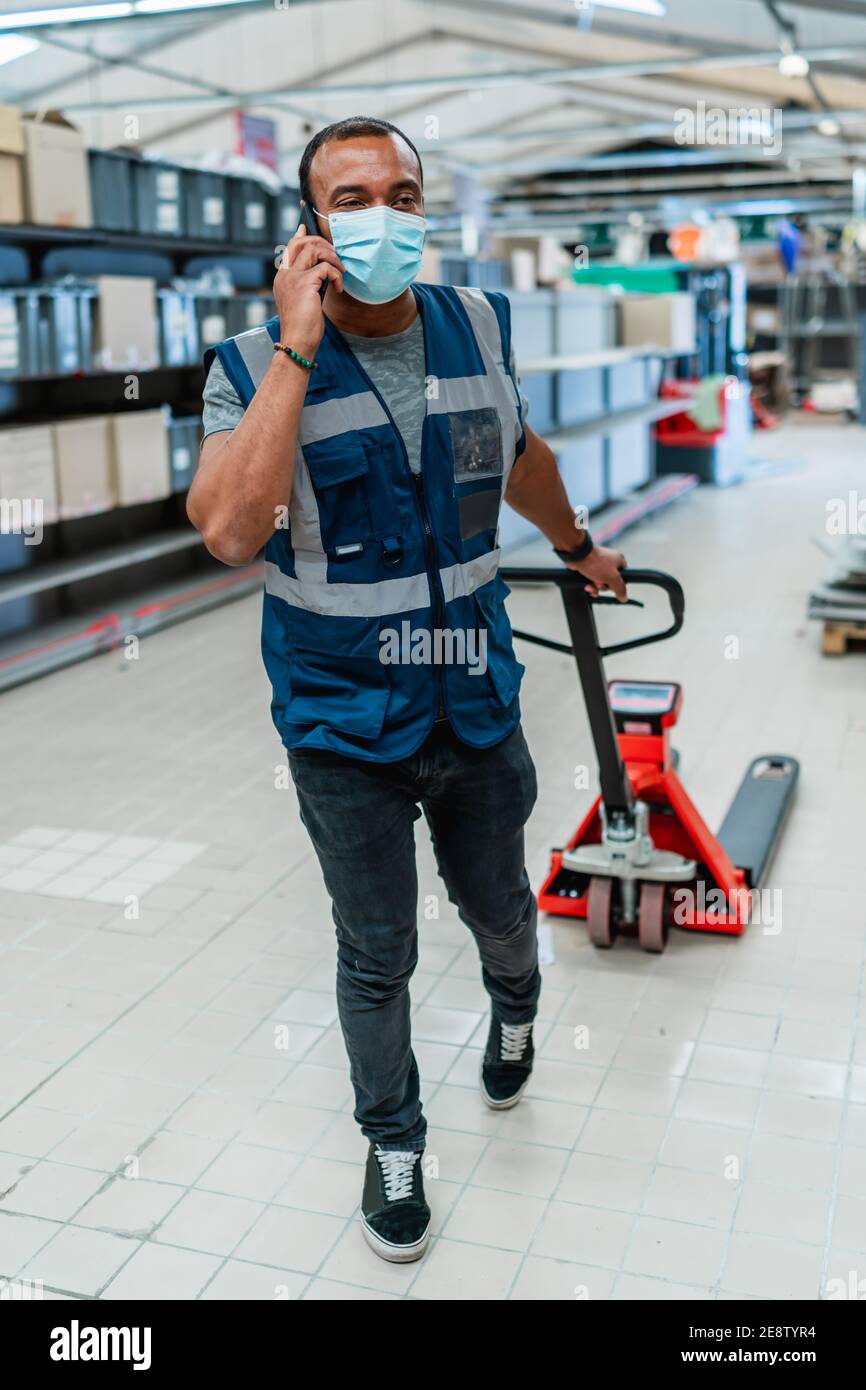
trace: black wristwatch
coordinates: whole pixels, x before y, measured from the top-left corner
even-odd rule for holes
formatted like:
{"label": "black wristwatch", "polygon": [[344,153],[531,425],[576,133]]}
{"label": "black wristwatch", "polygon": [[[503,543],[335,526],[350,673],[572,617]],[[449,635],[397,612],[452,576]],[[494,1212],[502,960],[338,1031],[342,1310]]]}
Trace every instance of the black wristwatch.
{"label": "black wristwatch", "polygon": [[579,562],[585,560],[595,548],[590,534],[587,529],[582,543],[574,548],[567,550],[554,547],[554,553],[562,560],[566,562]]}

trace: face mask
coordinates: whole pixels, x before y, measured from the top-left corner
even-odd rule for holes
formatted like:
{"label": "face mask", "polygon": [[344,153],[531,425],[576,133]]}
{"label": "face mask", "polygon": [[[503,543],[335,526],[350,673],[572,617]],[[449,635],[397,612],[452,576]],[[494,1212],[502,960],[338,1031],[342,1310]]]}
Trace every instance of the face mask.
{"label": "face mask", "polygon": [[370,208],[334,213],[327,217],[320,213],[329,223],[334,247],[345,268],[344,287],[355,299],[368,304],[382,304],[397,298],[418,274],[426,231],[426,218],[397,211],[387,206],[375,206]]}

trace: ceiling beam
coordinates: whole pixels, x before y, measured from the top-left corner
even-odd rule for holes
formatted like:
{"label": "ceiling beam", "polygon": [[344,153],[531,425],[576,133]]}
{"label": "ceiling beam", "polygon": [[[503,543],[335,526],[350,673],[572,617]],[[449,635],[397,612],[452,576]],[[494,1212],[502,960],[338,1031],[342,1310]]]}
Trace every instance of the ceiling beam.
{"label": "ceiling beam", "polygon": [[[674,126],[671,119],[639,122],[564,127],[512,130],[493,127],[449,139],[448,148],[494,143],[514,145],[515,140],[554,143],[593,143],[597,140],[640,140],[658,137],[673,139]],[[781,130],[812,130],[825,118],[825,111],[801,110],[782,113]],[[833,118],[843,125],[866,127],[866,109],[851,111],[833,111]]]}
{"label": "ceiling beam", "polygon": [[[774,49],[740,54],[698,55],[673,59],[661,59],[485,73],[471,72],[421,78],[389,79],[373,82],[353,82],[321,88],[315,93],[295,84],[276,89],[239,91],[230,99],[202,95],[143,97],[132,95],[102,101],[85,100],[66,102],[65,109],[71,114],[87,114],[102,110],[128,109],[131,104],[139,111],[215,105],[259,104],[286,99],[304,99],[314,95],[322,99],[367,98],[373,96],[507,89],[518,85],[587,84],[647,76],[658,76],[685,71],[709,71],[744,65],[758,67],[776,66],[778,54]],[[800,50],[809,61],[840,62],[855,52],[866,53],[865,39],[862,45],[816,46]]]}
{"label": "ceiling beam", "polygon": [[[430,42],[439,36],[432,30],[398,40],[384,48],[380,44],[365,53],[355,54],[352,58],[311,73],[304,81],[310,87],[310,96],[315,96],[318,85],[349,68],[360,66],[396,54],[421,42]],[[324,124],[330,123],[331,115],[323,109],[309,106],[305,108],[282,102],[253,102],[234,93],[233,105],[240,107],[247,105],[267,105],[286,112],[306,122],[313,118]],[[150,144],[184,133],[187,129],[214,121],[214,111],[209,111],[207,115],[196,120],[178,122],[162,128],[147,138]]]}

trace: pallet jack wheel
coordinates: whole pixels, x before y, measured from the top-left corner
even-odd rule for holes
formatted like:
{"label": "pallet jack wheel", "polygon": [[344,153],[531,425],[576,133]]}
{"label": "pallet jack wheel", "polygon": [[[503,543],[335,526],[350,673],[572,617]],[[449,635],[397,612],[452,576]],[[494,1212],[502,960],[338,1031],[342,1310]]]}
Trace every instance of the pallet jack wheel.
{"label": "pallet jack wheel", "polygon": [[612,916],[613,879],[606,877],[595,876],[590,879],[587,896],[587,922],[590,940],[598,948],[607,949],[612,947],[616,936]]}
{"label": "pallet jack wheel", "polygon": [[638,920],[638,935],[640,946],[648,952],[659,953],[664,951],[667,938],[667,930],[665,920],[665,884],[657,882],[644,882],[641,887]]}

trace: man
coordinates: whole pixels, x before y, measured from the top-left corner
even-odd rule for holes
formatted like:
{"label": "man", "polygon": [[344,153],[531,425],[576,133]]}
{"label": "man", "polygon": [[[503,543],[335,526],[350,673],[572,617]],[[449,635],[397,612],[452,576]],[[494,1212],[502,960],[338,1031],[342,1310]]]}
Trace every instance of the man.
{"label": "man", "polygon": [[481,1070],[481,1097],[494,1109],[515,1105],[528,1082],[533,1060],[532,1029],[539,993],[535,903],[524,866],[524,827],[537,795],[534,769],[519,723],[518,689],[523,669],[514,657],[498,564],[497,529],[502,498],[539,528],[595,594],[607,588],[624,600],[623,555],[595,545],[577,525],[550,449],[524,423],[525,405],[517,390],[508,301],[503,295],[411,283],[418,272],[425,231],[421,162],[412,143],[389,122],[357,117],[326,128],[310,140],[298,170],[305,221],[287,247],[273,286],[278,314],[269,324],[219,345],[205,388],[205,439],[187,510],[212,553],[227,564],[247,564],[265,547],[263,654],[273,688],[272,714],[286,748],[304,825],[312,839],[332,902],[338,942],[337,996],[355,1096],[355,1117],[370,1144],[361,1206],[364,1236],[381,1257],[405,1262],[424,1254],[430,1223],[420,1163],[426,1131],[410,1037],[408,985],[417,959],[417,889],[413,824],[424,809],[446,891],[477,941],[492,1018]]}

